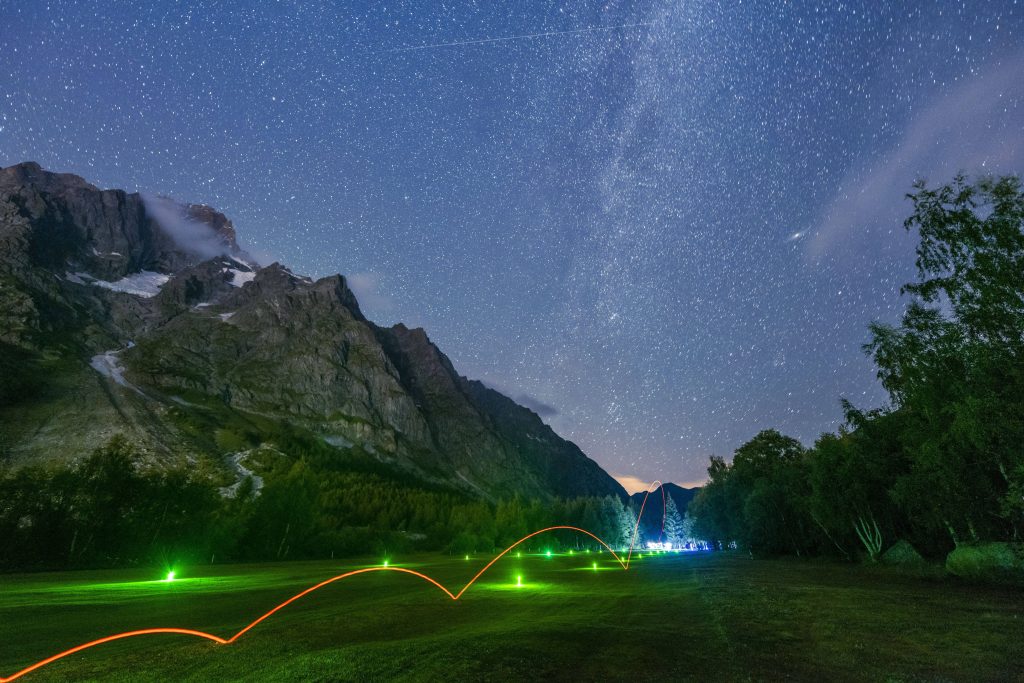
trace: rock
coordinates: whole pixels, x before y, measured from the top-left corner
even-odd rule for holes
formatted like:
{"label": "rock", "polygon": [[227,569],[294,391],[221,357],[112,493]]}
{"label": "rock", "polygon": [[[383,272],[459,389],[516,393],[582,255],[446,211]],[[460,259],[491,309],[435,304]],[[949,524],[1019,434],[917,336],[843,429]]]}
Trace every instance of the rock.
{"label": "rock", "polygon": [[[573,444],[557,436],[535,413],[477,382],[463,378],[421,329],[379,327],[366,319],[344,277],[336,275],[313,281],[275,263],[261,269],[239,249],[231,220],[210,207],[99,189],[74,175],[48,173],[33,163],[0,169],[0,296],[6,323],[0,343],[29,355],[24,367],[45,356],[62,358],[55,371],[35,377],[44,389],[20,401],[13,394],[0,401],[0,459],[19,461],[48,457],[73,458],[84,455],[114,432],[126,432],[157,459],[206,457],[223,464],[215,439],[192,425],[233,422],[263,425],[256,441],[297,428],[315,436],[319,444],[336,443],[339,459],[356,450],[425,480],[491,499],[518,494],[529,496],[625,495],[621,487]],[[89,359],[117,355],[119,383],[89,367]],[[144,276],[148,289],[98,284],[134,281]]]}

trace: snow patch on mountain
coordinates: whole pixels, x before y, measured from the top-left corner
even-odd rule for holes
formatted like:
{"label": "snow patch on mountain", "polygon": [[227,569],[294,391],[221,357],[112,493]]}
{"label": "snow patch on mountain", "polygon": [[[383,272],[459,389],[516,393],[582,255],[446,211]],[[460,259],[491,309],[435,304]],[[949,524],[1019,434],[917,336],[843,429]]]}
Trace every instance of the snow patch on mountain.
{"label": "snow patch on mountain", "polygon": [[230,272],[232,275],[230,283],[232,286],[241,287],[255,279],[256,275],[255,271],[245,271],[234,268],[230,268],[225,271]]}
{"label": "snow patch on mountain", "polygon": [[[124,376],[125,369],[121,364],[118,355],[125,349],[117,349],[93,356],[90,361],[90,366],[100,374],[121,386],[133,391],[141,396],[146,396],[143,392],[128,381]],[[132,348],[135,343],[129,342],[127,348]]]}
{"label": "snow patch on mountain", "polygon": [[94,278],[86,273],[78,272],[65,274],[65,279],[76,284],[90,284],[111,290],[147,298],[155,296],[170,279],[170,275],[144,270],[137,273],[130,274],[116,281],[110,282]]}

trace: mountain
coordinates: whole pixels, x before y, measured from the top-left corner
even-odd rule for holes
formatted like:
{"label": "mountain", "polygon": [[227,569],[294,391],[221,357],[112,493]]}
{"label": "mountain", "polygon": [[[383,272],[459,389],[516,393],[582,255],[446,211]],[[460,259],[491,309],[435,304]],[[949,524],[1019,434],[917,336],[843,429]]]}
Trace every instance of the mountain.
{"label": "mountain", "polygon": [[481,383],[462,377],[422,329],[378,326],[365,318],[343,275],[311,280],[277,263],[262,268],[239,247],[232,222],[213,208],[95,187],[76,175],[50,173],[31,161],[0,170],[0,374],[0,464],[16,465],[45,459],[77,459],[121,432],[132,439],[153,465],[185,462],[231,475],[240,454],[260,446],[280,447],[285,433],[317,441],[342,468],[348,459],[368,458],[405,475],[487,499],[518,495],[537,497],[626,494],[617,483],[573,444],[559,437],[536,414]]}
{"label": "mountain", "polygon": [[[662,497],[659,491],[655,490],[650,496],[644,509],[642,520],[643,527],[652,534],[661,529],[663,510]],[[662,486],[666,495],[670,496],[675,503],[681,515],[685,514],[690,502],[700,490],[700,487],[685,488],[670,482],[666,482]],[[642,491],[632,494],[629,498],[635,509],[639,510],[646,493]]]}

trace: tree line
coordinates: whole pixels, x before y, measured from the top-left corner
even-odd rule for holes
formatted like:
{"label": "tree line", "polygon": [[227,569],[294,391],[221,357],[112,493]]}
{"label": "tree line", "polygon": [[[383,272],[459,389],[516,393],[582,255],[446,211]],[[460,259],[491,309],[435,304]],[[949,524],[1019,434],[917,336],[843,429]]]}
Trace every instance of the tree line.
{"label": "tree line", "polygon": [[914,209],[904,226],[920,236],[916,251],[917,280],[902,287],[911,299],[898,325],[871,323],[865,348],[891,401],[885,407],[865,411],[843,401],[845,423],[837,432],[824,434],[809,448],[775,430],[765,430],[737,449],[731,462],[712,456],[708,482],[689,507],[697,520],[698,534],[722,544],[734,541],[752,551],[793,555],[824,554],[875,559],[897,540],[907,541],[922,555],[939,558],[958,547],[985,542],[1020,542],[1024,533],[1024,194],[1019,177],[968,179],[962,176],[933,190],[918,182],[909,196]]}
{"label": "tree line", "polygon": [[[637,520],[637,506],[616,497],[537,500],[514,497],[493,502],[472,498],[458,491],[428,485],[380,467],[336,460],[336,452],[294,436],[280,435],[282,448],[262,448],[257,456],[262,487],[249,475],[233,489],[218,488],[209,471],[200,466],[161,468],[146,462],[129,439],[119,435],[78,463],[29,466],[0,472],[0,570],[23,570],[146,565],[169,567],[192,563],[327,558],[374,554],[381,557],[417,550],[444,550],[456,554],[492,553],[543,527],[566,525],[586,528],[616,548],[630,545]],[[598,541],[577,532],[561,531],[540,535],[524,546],[527,550],[599,549]],[[672,504],[665,532],[679,544],[692,527]],[[636,542],[644,542],[645,530],[641,529]]]}

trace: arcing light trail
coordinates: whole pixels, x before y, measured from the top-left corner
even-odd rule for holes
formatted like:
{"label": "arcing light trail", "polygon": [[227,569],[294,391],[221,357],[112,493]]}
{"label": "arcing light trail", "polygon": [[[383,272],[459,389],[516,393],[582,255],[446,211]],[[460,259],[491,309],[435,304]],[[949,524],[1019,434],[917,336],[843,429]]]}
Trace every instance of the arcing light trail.
{"label": "arcing light trail", "polygon": [[564,35],[617,30],[629,28],[654,26],[651,22],[610,26],[592,27],[572,30],[556,31],[491,38],[477,39],[462,41],[395,48],[378,51],[372,54],[381,54],[416,51],[438,48],[476,45],[511,41],[523,39],[530,39]]}
{"label": "arcing light trail", "polygon": [[664,526],[665,492],[660,481],[655,481],[645,495],[639,511],[628,551],[624,558],[615,552],[604,540],[587,530],[578,527],[563,525],[549,527],[535,531],[523,537],[494,557],[467,582],[456,594],[435,579],[426,574],[406,568],[385,565],[354,570],[332,577],[306,589],[279,604],[244,627],[229,638],[197,630],[171,627],[145,629],[123,632],[84,643],[41,660],[7,677],[0,676],[0,683],[8,683],[70,655],[110,642],[143,635],[170,634],[186,635],[206,639],[222,645],[232,644],[243,635],[282,609],[311,593],[333,583],[358,575],[384,571],[396,572],[413,575],[433,585],[454,601],[458,601],[470,587],[499,560],[515,548],[531,538],[550,531],[569,530],[589,536],[607,549],[624,570],[628,570],[639,530],[639,526],[648,497],[655,488],[661,489],[663,500],[663,511],[662,530]]}

